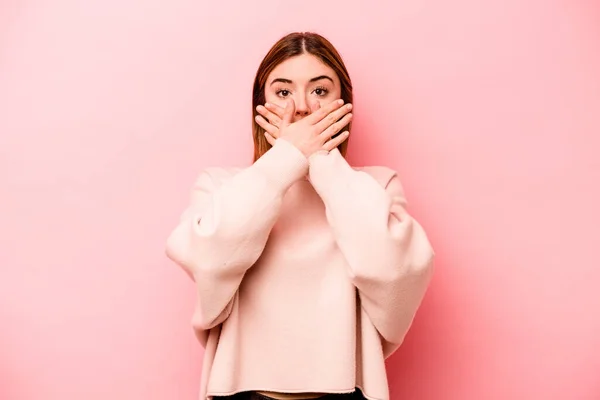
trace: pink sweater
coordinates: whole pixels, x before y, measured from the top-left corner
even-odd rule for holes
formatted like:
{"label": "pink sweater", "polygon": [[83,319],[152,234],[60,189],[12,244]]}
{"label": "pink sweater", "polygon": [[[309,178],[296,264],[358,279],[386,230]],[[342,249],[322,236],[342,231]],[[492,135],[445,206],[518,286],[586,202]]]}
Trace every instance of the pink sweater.
{"label": "pink sweater", "polygon": [[305,392],[344,393],[359,387],[368,399],[389,400],[384,360],[401,345],[431,279],[434,253],[424,230],[406,211],[406,201],[401,184],[395,172],[385,167],[352,168],[338,150],[316,153],[308,159],[289,142],[279,138],[273,147],[250,167],[243,169],[208,169],[201,173],[192,191],[191,203],[167,240],[167,255],[193,277],[197,290],[197,301],[192,323],[199,340],[205,349],[200,394],[202,400],[248,390],[296,393]]}

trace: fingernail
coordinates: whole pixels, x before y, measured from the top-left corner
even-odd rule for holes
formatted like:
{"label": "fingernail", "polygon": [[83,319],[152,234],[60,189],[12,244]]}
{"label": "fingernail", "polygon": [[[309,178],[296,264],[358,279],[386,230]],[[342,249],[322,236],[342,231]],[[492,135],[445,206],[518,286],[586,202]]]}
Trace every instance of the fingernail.
{"label": "fingernail", "polygon": [[349,104],[345,107],[349,110],[353,109],[352,108],[352,104]]}
{"label": "fingernail", "polygon": [[265,107],[271,107],[271,104],[269,103],[265,103]]}
{"label": "fingernail", "polygon": [[339,99],[338,102],[338,104],[342,105],[344,102],[344,100],[343,99]]}

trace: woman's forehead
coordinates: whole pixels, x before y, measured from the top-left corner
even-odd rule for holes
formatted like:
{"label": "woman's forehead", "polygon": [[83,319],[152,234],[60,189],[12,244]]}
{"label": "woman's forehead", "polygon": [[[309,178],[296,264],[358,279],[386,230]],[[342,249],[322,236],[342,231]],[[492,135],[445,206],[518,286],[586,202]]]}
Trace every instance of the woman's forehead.
{"label": "woman's forehead", "polygon": [[303,83],[308,82],[319,76],[330,76],[334,82],[337,83],[337,77],[334,70],[315,56],[308,54],[303,54],[288,59],[277,65],[269,75],[267,82],[268,86],[274,79],[282,79],[291,81],[294,83]]}

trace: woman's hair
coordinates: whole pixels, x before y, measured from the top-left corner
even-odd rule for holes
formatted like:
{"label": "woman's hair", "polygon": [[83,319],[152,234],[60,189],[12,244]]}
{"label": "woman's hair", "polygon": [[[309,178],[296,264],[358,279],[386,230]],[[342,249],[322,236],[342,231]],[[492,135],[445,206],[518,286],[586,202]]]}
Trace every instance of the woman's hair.
{"label": "woman's hair", "polygon": [[[258,114],[255,107],[265,104],[265,92],[266,80],[274,68],[282,62],[292,57],[307,54],[315,56],[335,71],[340,81],[341,87],[341,98],[347,103],[353,103],[352,86],[351,79],[340,55],[331,43],[321,35],[309,32],[297,32],[286,35],[273,45],[261,63],[257,71],[253,87],[253,99],[252,103],[253,119],[254,162],[271,148],[264,135],[265,130],[256,123],[255,118]],[[343,156],[347,153],[348,138],[338,148]],[[351,123],[344,129],[350,131]]]}

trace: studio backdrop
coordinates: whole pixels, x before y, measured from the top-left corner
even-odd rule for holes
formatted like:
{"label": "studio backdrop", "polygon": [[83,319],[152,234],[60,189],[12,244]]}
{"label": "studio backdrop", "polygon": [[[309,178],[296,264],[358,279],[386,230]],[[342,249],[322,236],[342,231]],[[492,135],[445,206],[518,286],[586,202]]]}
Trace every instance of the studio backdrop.
{"label": "studio backdrop", "polygon": [[600,205],[600,5],[589,0],[321,1],[283,2],[275,1],[7,0],[0,5],[0,400],[196,400],[203,353],[189,326],[196,293],[192,281],[164,255],[165,240],[187,204],[190,187],[200,170],[209,166],[248,166],[252,159],[251,88],[259,62],[276,39],[292,31],[316,31],[331,40],[343,56],[355,85],[355,118],[348,156],[353,165],[383,164],[399,171],[412,212],[425,228],[437,253],[435,277],[402,348],[388,360],[391,400],[595,400],[600,399],[600,264],[598,260]]}

